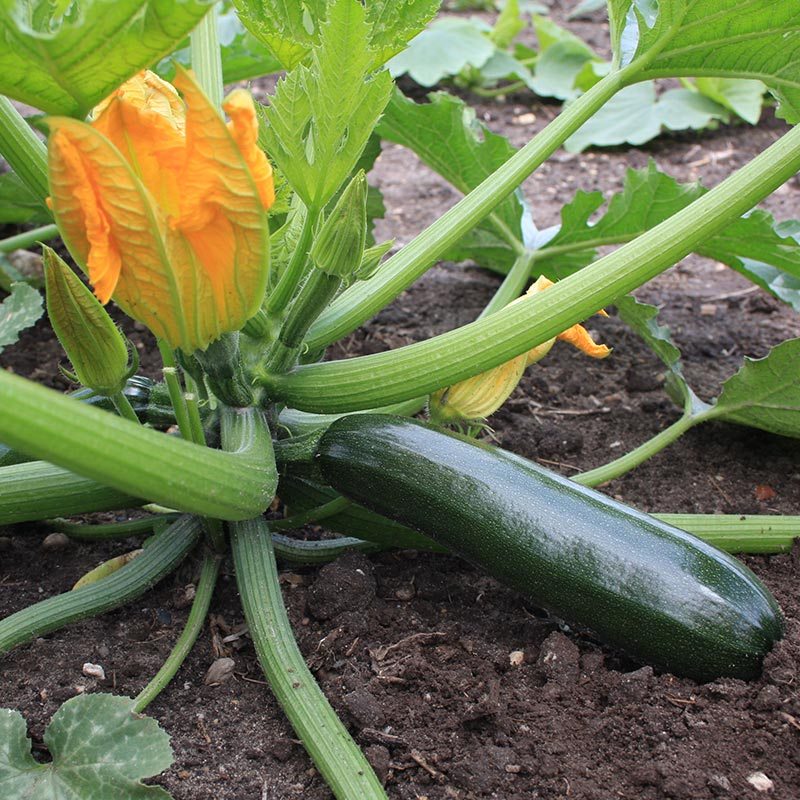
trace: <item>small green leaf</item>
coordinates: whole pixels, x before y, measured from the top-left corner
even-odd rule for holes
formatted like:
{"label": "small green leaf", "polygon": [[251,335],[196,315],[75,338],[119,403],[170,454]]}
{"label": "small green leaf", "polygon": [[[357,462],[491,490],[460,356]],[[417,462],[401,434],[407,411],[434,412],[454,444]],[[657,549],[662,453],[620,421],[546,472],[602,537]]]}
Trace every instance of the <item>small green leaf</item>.
{"label": "small green leaf", "polygon": [[490,38],[498,48],[505,49],[511,46],[512,42],[525,27],[525,23],[520,9],[519,0],[507,0],[490,33]]}
{"label": "small green leaf", "polygon": [[51,113],[83,116],[97,103],[124,81],[171,51],[197,24],[208,11],[213,0],[84,0],[80,2],[53,4],[46,0],[5,0],[0,7],[0,93]]}
{"label": "small green leaf", "polygon": [[761,81],[725,78],[699,78],[694,81],[697,88],[702,94],[732,111],[747,122],[754,125],[758,123],[761,113],[766,87]]}
{"label": "small green leaf", "polygon": [[570,20],[584,16],[605,8],[607,0],[581,0],[581,2],[577,3],[568,14],[567,19]]}
{"label": "small green leaf", "polygon": [[[377,130],[382,137],[411,149],[429,166],[465,195],[502,165],[516,151],[505,138],[493,133],[475,119],[474,111],[458,99],[446,93],[433,93],[426,104],[417,104],[397,91],[391,99]],[[457,246],[446,253],[445,258],[458,261],[470,259],[484,266],[503,272],[507,271],[516,258],[514,242],[522,239],[521,224],[524,209],[517,194],[512,194],[494,209],[494,213],[472,230]]]}
{"label": "small green leaf", "polygon": [[43,315],[43,297],[37,290],[25,283],[12,283],[11,288],[11,294],[0,303],[0,353],[7,346],[17,342],[19,333],[32,325]]}
{"label": "small green leaf", "polygon": [[628,86],[615,95],[606,105],[565,142],[565,149],[571,152],[579,152],[591,146],[614,146],[626,143],[640,145],[658,136],[663,129],[671,130],[700,129],[708,127],[718,120],[728,120],[729,111],[709,98],[688,89],[671,89],[658,96],[653,82],[644,82]]}
{"label": "small green leaf", "polygon": [[421,86],[428,87],[434,86],[444,79],[456,76],[469,66],[480,70],[491,58],[499,50],[485,33],[470,20],[455,18],[444,18],[437,21],[413,39],[405,50],[391,59],[388,66],[393,78],[406,74]]}
{"label": "small green leaf", "polygon": [[758,79],[764,82],[779,101],[779,115],[791,123],[800,122],[800,8],[796,2],[767,0],[677,0],[611,0],[612,41],[624,64],[627,52],[638,57],[653,49],[658,51],[637,76],[636,80],[667,77],[709,77]]}
{"label": "small green leaf", "polygon": [[141,780],[158,774],[171,765],[173,759],[168,736],[153,719],[134,714],[134,700],[105,694],[79,695],[64,703],[54,715],[43,737],[52,755],[52,763],[40,764],[32,758],[23,717],[16,711],[0,708],[0,788],[5,800],[28,800],[45,797],[49,800],[142,800],[168,800],[171,796],[163,788],[143,785]]}
{"label": "small green leaf", "polygon": [[755,360],[747,358],[740,370],[726,381],[716,404],[714,416],[727,421],[758,428],[779,435],[800,438],[800,339],[792,339],[775,346],[765,358]]}
{"label": "small green leaf", "polygon": [[262,138],[270,155],[306,205],[319,208],[325,205],[351,172],[389,98],[392,82],[388,72],[372,73],[371,68],[375,53],[369,47],[365,12],[358,0],[334,0],[328,11],[328,21],[322,26],[319,43],[312,52],[310,65],[299,64],[279,83],[273,100],[265,115],[267,121]]}

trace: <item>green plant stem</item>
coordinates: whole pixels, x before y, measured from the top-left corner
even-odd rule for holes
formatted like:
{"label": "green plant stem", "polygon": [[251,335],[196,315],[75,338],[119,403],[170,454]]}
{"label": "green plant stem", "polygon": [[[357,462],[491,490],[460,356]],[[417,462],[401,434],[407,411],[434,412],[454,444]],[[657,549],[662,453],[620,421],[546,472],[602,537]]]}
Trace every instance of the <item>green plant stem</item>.
{"label": "green plant stem", "polygon": [[546,292],[526,297],[496,313],[451,332],[389,352],[340,361],[301,366],[286,375],[260,376],[273,398],[301,410],[328,413],[361,409],[400,401],[431,392],[490,369],[551,338],[659,274],[752,207],[800,170],[800,125],[789,131],[769,148],[696,201],[631,242],[554,285]]}
{"label": "green plant stem", "polygon": [[135,411],[130,402],[123,392],[119,392],[111,397],[111,400],[115,408],[120,416],[140,425],[140,421]]}
{"label": "green plant stem", "polygon": [[356,284],[336,299],[311,328],[307,340],[310,350],[320,350],[353,330],[387,305],[418,278],[443,254],[492,211],[494,207],[512,192],[554,152],[573,133],[619,91],[640,68],[637,63],[622,70],[610,73],[561,112],[559,116],[488,178],[387,261],[370,281]]}
{"label": "green plant stem", "polygon": [[763,515],[743,516],[739,515],[665,514],[658,513],[652,515],[666,523],[685,530],[730,553],[751,553],[767,554],[791,551],[794,539],[800,537],[800,516],[779,516]]}
{"label": "green plant stem", "polygon": [[201,520],[185,515],[153,540],[144,552],[124,567],[105,578],[82,588],[49,598],[15,613],[0,621],[0,653],[76,621],[119,607],[140,596],[175,569],[198,541],[202,529]]}
{"label": "green plant stem", "polygon": [[207,552],[204,557],[193,603],[184,628],[169,655],[157,673],[135,698],[133,711],[140,714],[161,692],[172,680],[194,645],[201,631],[206,618],[219,573],[222,558],[217,554]]}
{"label": "green plant stem", "polygon": [[687,413],[682,416],[674,423],[638,447],[610,462],[594,469],[570,477],[574,482],[587,486],[594,487],[609,481],[622,475],[635,468],[678,439],[689,429],[706,418],[704,414],[694,415]]}
{"label": "green plant stem", "polygon": [[345,537],[334,539],[315,541],[307,541],[294,539],[275,532],[272,536],[272,542],[275,555],[278,560],[292,565],[303,566],[317,565],[330,562],[338,558],[345,553],[354,551],[368,553],[385,550],[388,546],[352,537]]}
{"label": "green plant stem", "polygon": [[321,691],[298,649],[283,602],[269,529],[263,517],[231,524],[231,538],[237,581],[245,616],[261,666],[277,699],[318,770],[338,800],[385,800],[386,795],[372,769]]}
{"label": "green plant stem", "polygon": [[288,315],[272,348],[267,363],[267,369],[271,372],[285,372],[294,365],[305,335],[312,323],[335,296],[341,285],[341,278],[335,275],[330,275],[318,269],[312,269],[307,279],[290,308]]}
{"label": "green plant stem", "polygon": [[308,523],[315,522],[319,522],[343,510],[349,506],[351,502],[346,498],[341,496],[319,506],[297,514],[278,520],[270,520],[270,529],[279,531],[284,530],[289,530],[300,527]]}
{"label": "green plant stem", "polygon": [[190,36],[191,58],[192,66],[198,82],[212,104],[215,108],[220,109],[222,101],[223,91],[222,64],[217,32],[217,15],[213,9],[202,18]]}
{"label": "green plant stem", "polygon": [[59,233],[57,226],[53,224],[35,228],[4,239],[0,240],[0,253],[4,253],[11,252],[18,249],[24,249],[32,246],[41,241],[47,241],[57,237]]}
{"label": "green plant stem", "polygon": [[0,468],[0,526],[45,519],[51,517],[110,510],[141,505],[144,501],[130,494],[122,492],[44,461],[32,461]]}
{"label": "green plant stem", "polygon": [[318,216],[318,212],[307,207],[297,244],[288,265],[280,277],[266,304],[266,311],[269,317],[273,317],[281,315],[290,301],[302,278],[308,258],[308,254]]}
{"label": "green plant stem", "polygon": [[496,292],[480,315],[479,319],[490,315],[500,310],[519,297],[525,288],[530,278],[532,266],[534,262],[535,252],[524,250],[517,258]]}
{"label": "green plant stem", "polygon": [[526,89],[528,85],[523,81],[516,81],[509,84],[492,89],[488,89],[478,86],[471,87],[470,91],[481,97],[490,99],[504,96]]}
{"label": "green plant stem", "polygon": [[7,97],[0,95],[0,154],[24,183],[44,205],[45,198],[49,195],[47,153],[45,145],[36,135],[27,122],[19,113]]}
{"label": "green plant stem", "polygon": [[[149,429],[72,399],[0,369],[0,442],[109,486],[121,493],[180,510],[223,519],[248,518],[264,511],[271,503],[277,483],[277,471],[271,458],[271,436],[262,413],[254,409],[241,410],[238,414],[242,435],[234,452],[224,453]],[[50,517],[68,513],[56,507],[41,516]]]}
{"label": "green plant stem", "polygon": [[45,524],[51,530],[64,533],[72,539],[80,541],[101,541],[127,538],[134,535],[152,532],[156,526],[165,522],[171,522],[178,518],[174,515],[153,515],[123,522],[94,524],[88,523],[77,523],[61,518],[46,519]]}
{"label": "green plant stem", "polygon": [[183,439],[187,441],[192,441],[192,431],[185,399],[179,376],[178,369],[174,355],[171,349],[165,342],[158,340],[157,345],[162,358],[163,367],[162,371],[179,430]]}
{"label": "green plant stem", "polygon": [[199,389],[193,378],[187,374],[185,380],[187,391],[184,395],[184,400],[187,411],[189,426],[191,434],[191,439],[194,443],[204,445],[206,444],[205,430],[204,430],[199,408]]}

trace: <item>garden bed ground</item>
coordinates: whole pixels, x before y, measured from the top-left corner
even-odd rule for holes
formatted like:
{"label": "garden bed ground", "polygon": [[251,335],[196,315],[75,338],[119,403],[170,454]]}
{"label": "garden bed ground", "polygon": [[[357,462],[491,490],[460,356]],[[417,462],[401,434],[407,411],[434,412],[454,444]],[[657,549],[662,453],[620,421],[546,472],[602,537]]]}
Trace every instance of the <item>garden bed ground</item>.
{"label": "garden bed ground", "polygon": [[[763,796],[747,778],[761,772],[774,784],[769,797],[785,800],[800,797],[800,744],[798,560],[789,555],[745,559],[776,595],[788,618],[787,637],[768,658],[762,678],[751,683],[725,679],[702,685],[643,668],[577,632],[562,629],[523,600],[454,558],[402,552],[345,558],[322,569],[296,569],[285,574],[285,598],[301,647],[321,684],[380,774],[391,798],[469,798],[674,799],[747,798]],[[242,617],[229,564],[212,603],[213,618],[178,677],[149,709],[173,737],[176,763],[159,781],[179,800],[321,800],[330,796],[266,688],[247,635],[224,647],[237,663],[231,681],[206,687],[202,681],[223,635],[241,630]],[[607,361],[592,362],[561,345],[526,377],[505,408],[490,421],[503,447],[570,474],[599,465],[642,442],[677,417],[663,390],[658,361],[614,316],[588,324],[615,352]],[[194,578],[191,564],[132,606],[38,640],[0,660],[0,704],[22,710],[37,741],[55,708],[77,692],[101,690],[133,695],[150,679],[168,652],[187,615],[184,589]],[[690,432],[651,462],[605,487],[605,491],[646,511],[800,514],[800,450],[794,441],[720,423]],[[691,258],[637,293],[658,306],[684,353],[687,376],[700,396],[709,399],[745,355],[764,356],[771,346],[800,332],[797,316],[723,267]],[[681,180],[700,178],[712,185],[776,139],[783,127],[769,115],[758,128],[724,127],[710,134],[665,138],[641,150],[558,156],[524,186],[540,227],[557,221],[558,208],[578,189],[617,190],[626,166],[643,166],[649,157]],[[498,281],[480,270],[444,264],[430,271],[420,283],[345,343],[335,355],[369,353],[426,337],[474,319]],[[22,525],[0,540],[0,612],[4,615],[62,590],[105,557],[130,549],[130,544],[78,545],[54,552],[41,549],[46,530]],[[458,196],[399,147],[387,146],[376,173],[390,210],[379,231],[404,243]],[[61,355],[50,331],[41,324],[0,358],[0,365],[52,385],[64,386],[56,371]],[[520,144],[557,112],[552,106],[511,101],[478,108],[491,127]],[[765,203],[779,218],[800,216],[800,184],[796,178]],[[81,675],[84,661],[103,664],[108,679],[101,683]],[[135,330],[146,370],[156,369],[146,336]]]}

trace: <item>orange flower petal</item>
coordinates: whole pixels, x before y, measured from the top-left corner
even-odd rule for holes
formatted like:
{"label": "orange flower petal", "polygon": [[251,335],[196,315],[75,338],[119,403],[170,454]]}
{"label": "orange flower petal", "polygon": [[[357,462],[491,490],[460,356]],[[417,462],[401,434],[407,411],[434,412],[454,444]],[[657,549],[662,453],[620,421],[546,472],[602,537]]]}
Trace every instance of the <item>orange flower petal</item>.
{"label": "orange flower petal", "polygon": [[56,213],[62,235],[76,258],[84,264],[99,301],[107,304],[117,284],[121,268],[121,260],[118,246],[112,235],[110,219],[106,210],[103,206],[98,184],[90,162],[66,132],[57,128],[57,121],[53,120],[56,124],[50,143],[49,161],[50,165],[51,204]]}
{"label": "orange flower petal", "polygon": [[[68,118],[51,118],[50,176],[54,213],[70,250],[78,262],[86,268],[99,299],[107,302],[109,294],[131,316],[147,325],[155,334],[174,345],[184,337],[184,322],[179,307],[180,292],[164,248],[165,220],[154,207],[151,198],[118,150],[102,135],[87,124]],[[93,214],[103,214],[105,228],[92,222]]]}
{"label": "orange flower petal", "polygon": [[269,209],[273,204],[275,197],[271,165],[265,154],[257,145],[258,125],[253,99],[249,92],[242,89],[236,89],[228,95],[222,107],[231,120],[228,126],[230,132],[247,164],[258,191],[264,208]]}
{"label": "orange flower petal", "polygon": [[582,325],[576,324],[560,334],[556,337],[559,340],[568,342],[590,357],[600,359],[605,358],[611,353],[611,349],[605,345],[595,343],[588,331]]}
{"label": "orange flower petal", "polygon": [[114,144],[163,209],[169,213],[177,213],[180,190],[180,171],[183,165],[185,144],[185,108],[175,89],[152,72],[143,72],[128,81],[94,110],[92,126]]}
{"label": "orange flower petal", "polygon": [[181,178],[180,215],[169,223],[174,233],[184,236],[191,250],[194,263],[210,282],[212,293],[200,292],[198,301],[208,305],[199,312],[210,321],[211,314],[217,313],[222,330],[238,329],[260,307],[266,287],[268,268],[268,229],[265,211],[257,188],[243,156],[221,117],[186,71],[180,69],[175,81],[187,102],[186,151]]}

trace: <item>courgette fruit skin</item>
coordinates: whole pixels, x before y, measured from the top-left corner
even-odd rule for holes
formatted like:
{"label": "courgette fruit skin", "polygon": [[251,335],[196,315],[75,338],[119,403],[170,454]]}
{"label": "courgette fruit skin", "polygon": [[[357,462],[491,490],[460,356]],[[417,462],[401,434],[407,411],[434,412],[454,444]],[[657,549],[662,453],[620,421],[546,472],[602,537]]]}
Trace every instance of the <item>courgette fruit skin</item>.
{"label": "courgette fruit skin", "polygon": [[688,533],[661,522],[520,457],[464,437],[443,433],[413,419],[359,413],[336,420],[321,439],[317,454],[323,476],[332,487],[355,502],[420,531],[571,624],[591,629],[600,639],[638,659],[679,675],[706,682],[722,676],[750,679],[759,675],[763,658],[783,632],[782,613],[770,593],[744,564]]}

